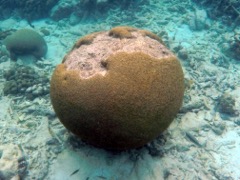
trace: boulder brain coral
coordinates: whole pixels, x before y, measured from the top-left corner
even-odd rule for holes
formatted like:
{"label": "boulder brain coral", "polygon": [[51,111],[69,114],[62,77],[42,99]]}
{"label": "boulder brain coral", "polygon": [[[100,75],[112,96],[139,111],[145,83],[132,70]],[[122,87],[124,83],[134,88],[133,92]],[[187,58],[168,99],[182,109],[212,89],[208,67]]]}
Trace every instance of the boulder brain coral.
{"label": "boulder brain coral", "polygon": [[39,58],[44,57],[47,52],[47,45],[44,39],[41,35],[34,31],[30,29],[23,29],[16,31],[16,32],[9,36],[4,40],[4,43],[7,49],[10,53],[10,58],[13,60],[17,60],[17,56],[20,55],[32,55],[38,59]]}
{"label": "boulder brain coral", "polygon": [[101,148],[117,150],[123,150],[140,147],[160,135],[170,124],[181,106],[184,92],[184,80],[182,68],[176,57],[161,43],[161,39],[150,32],[128,27],[117,27],[109,31],[94,33],[81,38],[64,58],[61,64],[56,67],[51,80],[50,94],[53,107],[57,115],[64,126],[85,141],[93,145]]}

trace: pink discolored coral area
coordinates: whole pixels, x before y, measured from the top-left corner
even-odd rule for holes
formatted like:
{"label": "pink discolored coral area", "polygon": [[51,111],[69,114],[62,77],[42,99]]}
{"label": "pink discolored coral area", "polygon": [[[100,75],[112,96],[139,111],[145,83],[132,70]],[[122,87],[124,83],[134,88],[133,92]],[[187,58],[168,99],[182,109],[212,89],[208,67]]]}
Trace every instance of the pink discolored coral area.
{"label": "pink discolored coral area", "polygon": [[165,58],[172,57],[173,55],[164,45],[160,43],[156,40],[150,37],[145,35],[142,31],[133,29],[135,30],[131,32],[131,38],[116,38],[109,35],[109,32],[103,32],[99,33],[95,36],[90,44],[84,44],[79,47],[72,50],[65,59],[64,63],[67,67],[67,70],[79,70],[81,78],[88,78],[93,76],[97,74],[105,75],[107,70],[104,63],[108,58],[110,56],[120,52],[128,52],[126,53],[140,52],[144,53],[154,58],[160,59]]}

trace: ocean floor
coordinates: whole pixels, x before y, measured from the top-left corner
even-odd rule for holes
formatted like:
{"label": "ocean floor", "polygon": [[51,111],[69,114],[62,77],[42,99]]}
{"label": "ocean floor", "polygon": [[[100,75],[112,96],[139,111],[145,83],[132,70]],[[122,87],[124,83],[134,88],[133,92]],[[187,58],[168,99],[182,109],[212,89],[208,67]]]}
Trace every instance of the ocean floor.
{"label": "ocean floor", "polygon": [[[117,25],[128,25],[149,30],[159,35],[170,49],[178,56],[184,69],[186,85],[183,107],[167,131],[158,138],[141,149],[136,149],[125,152],[110,152],[90,146],[82,142],[64,128],[55,115],[51,105],[49,95],[47,95],[30,100],[23,96],[4,96],[1,90],[0,106],[0,177],[11,178],[58,180],[152,180],[194,179],[231,180],[240,179],[240,62],[230,57],[225,54],[235,34],[240,32],[240,26],[233,30],[217,21],[209,20],[205,11],[197,7],[189,1],[160,2],[156,0],[152,0],[151,5],[141,7],[138,11],[130,12],[119,9],[110,10],[107,17],[92,21],[80,23],[74,26],[70,25],[67,18],[58,22],[47,19],[33,22],[34,30],[40,32],[44,29],[51,33],[44,36],[48,46],[48,52],[46,58],[36,62],[29,57],[23,57],[16,62],[1,58],[0,67],[0,89],[3,89],[5,80],[2,73],[17,63],[30,66],[40,73],[44,73],[50,78],[55,66],[61,62],[65,54],[70,50],[77,39],[86,34],[97,31],[109,29]],[[31,28],[26,21],[10,18],[0,22],[1,30]],[[225,106],[232,108],[232,114],[223,110]]]}

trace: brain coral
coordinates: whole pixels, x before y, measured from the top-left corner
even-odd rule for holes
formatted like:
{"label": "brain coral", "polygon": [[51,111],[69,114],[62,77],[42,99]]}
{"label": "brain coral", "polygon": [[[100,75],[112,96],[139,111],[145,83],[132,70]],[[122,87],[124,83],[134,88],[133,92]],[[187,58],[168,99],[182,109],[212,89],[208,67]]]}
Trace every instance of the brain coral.
{"label": "brain coral", "polygon": [[39,58],[44,57],[47,52],[47,45],[44,39],[41,35],[34,31],[30,29],[23,29],[16,31],[16,32],[9,36],[4,40],[4,44],[5,44],[7,49],[10,53],[10,58],[13,60],[17,60],[17,56],[20,55],[24,55],[28,54],[32,55],[38,59]]}
{"label": "brain coral", "polygon": [[50,93],[53,106],[56,113],[60,120],[65,126],[68,129],[85,141],[95,146],[107,149],[122,150],[140,147],[155,138],[169,126],[181,106],[184,92],[183,73],[180,63],[174,55],[161,43],[161,39],[150,32],[129,27],[117,27],[105,32],[93,33],[82,38],[77,42],[69,53],[64,58],[61,64],[57,66],[52,76]]}

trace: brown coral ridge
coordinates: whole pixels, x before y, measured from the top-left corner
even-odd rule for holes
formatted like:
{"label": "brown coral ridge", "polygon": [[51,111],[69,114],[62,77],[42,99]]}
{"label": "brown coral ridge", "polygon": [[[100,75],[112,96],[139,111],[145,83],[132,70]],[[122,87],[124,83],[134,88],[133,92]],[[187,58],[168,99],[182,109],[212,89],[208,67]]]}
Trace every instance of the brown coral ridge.
{"label": "brown coral ridge", "polygon": [[160,37],[159,37],[155,34],[149,31],[145,30],[141,30],[141,31],[144,36],[148,36],[148,37],[156,40],[162,44],[164,44],[164,43]]}
{"label": "brown coral ridge", "polygon": [[[128,26],[119,26],[112,28],[109,32],[109,36],[111,36],[117,38],[123,39],[124,38],[133,38],[133,36],[132,32],[139,31],[137,28],[135,28]],[[145,30],[140,30],[140,32],[141,32],[143,36],[148,36],[150,38],[154,39],[163,44],[164,44],[161,38],[159,37],[155,34],[149,31]]]}
{"label": "brown coral ridge", "polygon": [[80,78],[78,70],[67,70],[65,64],[58,65],[54,72],[51,82],[51,100],[56,114],[64,125],[83,140],[95,146],[107,149],[123,150],[127,149],[140,147],[155,138],[168,127],[177,113],[182,103],[184,89],[183,74],[181,66],[177,59],[173,57],[158,59],[140,52],[128,53],[120,52],[109,57],[106,62],[107,73],[103,76],[99,74],[87,79]]}
{"label": "brown coral ridge", "polygon": [[120,26],[112,28],[109,32],[109,36],[113,36],[113,37],[122,39],[125,38],[131,38],[133,37],[131,33],[132,31],[136,31],[137,29],[132,27],[126,26]]}
{"label": "brown coral ridge", "polygon": [[92,33],[81,38],[76,42],[73,48],[78,48],[82,45],[88,45],[92,43],[94,39],[99,33],[100,32],[95,32],[97,33]]}

